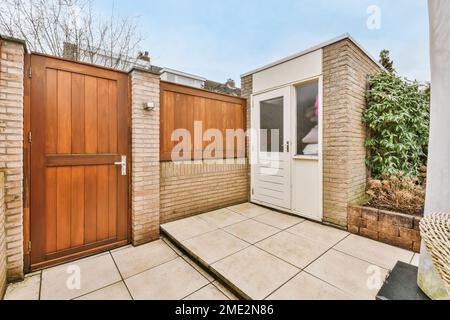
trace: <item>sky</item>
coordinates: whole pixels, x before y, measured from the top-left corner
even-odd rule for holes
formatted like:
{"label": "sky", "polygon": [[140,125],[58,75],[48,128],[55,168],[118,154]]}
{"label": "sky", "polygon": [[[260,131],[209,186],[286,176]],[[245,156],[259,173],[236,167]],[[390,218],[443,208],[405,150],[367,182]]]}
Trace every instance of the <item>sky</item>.
{"label": "sky", "polygon": [[[239,84],[241,74],[349,32],[367,51],[377,58],[382,49],[389,49],[396,68],[401,76],[422,81],[430,80],[427,0],[250,0],[114,0],[115,14],[137,17],[144,40],[140,49],[151,52],[152,64],[179,70],[222,82],[232,77]],[[111,12],[112,0],[94,0],[96,9],[102,12]],[[379,9],[379,15],[373,16],[374,11],[367,12],[372,5]],[[368,28],[367,23],[369,19],[380,24],[371,25],[378,28]]]}

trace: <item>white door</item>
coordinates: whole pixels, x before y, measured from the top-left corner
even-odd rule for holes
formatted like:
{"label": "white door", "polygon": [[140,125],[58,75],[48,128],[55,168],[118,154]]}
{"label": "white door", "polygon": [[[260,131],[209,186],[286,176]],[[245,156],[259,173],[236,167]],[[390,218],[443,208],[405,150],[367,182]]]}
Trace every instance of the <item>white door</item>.
{"label": "white door", "polygon": [[290,167],[291,163],[290,128],[290,88],[288,87],[262,94],[254,96],[252,107],[252,152],[251,157],[252,179],[252,201],[272,207],[291,210],[291,176]]}

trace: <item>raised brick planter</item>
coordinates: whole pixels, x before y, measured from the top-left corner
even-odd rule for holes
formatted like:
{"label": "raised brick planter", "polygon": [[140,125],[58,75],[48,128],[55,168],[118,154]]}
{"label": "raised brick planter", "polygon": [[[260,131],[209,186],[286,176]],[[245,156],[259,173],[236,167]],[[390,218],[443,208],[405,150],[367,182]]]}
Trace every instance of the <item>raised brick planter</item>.
{"label": "raised brick planter", "polygon": [[416,252],[420,252],[421,236],[420,237],[419,225],[421,218],[395,212],[360,206],[349,206],[348,211],[348,231],[365,237]]}

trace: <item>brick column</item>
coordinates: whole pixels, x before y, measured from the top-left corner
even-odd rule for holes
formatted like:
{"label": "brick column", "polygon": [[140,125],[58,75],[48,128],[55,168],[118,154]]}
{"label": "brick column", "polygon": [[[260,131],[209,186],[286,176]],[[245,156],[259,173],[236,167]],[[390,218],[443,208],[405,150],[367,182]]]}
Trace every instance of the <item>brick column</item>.
{"label": "brick column", "polygon": [[[132,148],[132,162],[131,166],[132,170],[131,194],[132,216],[132,239],[133,245],[139,245],[159,238],[160,210],[160,160],[159,156],[160,150],[160,110],[159,97],[160,83],[159,74],[139,69],[134,69],[130,72],[131,82],[131,96],[132,102],[131,106]],[[155,108],[152,112],[144,110],[144,103],[154,103]]]}
{"label": "brick column", "polygon": [[8,279],[11,281],[23,278],[23,180],[23,128],[24,116],[23,101],[24,89],[23,85],[24,71],[24,58],[25,50],[24,43],[18,40],[0,37],[0,168],[5,174],[4,196],[5,205],[6,258]]}
{"label": "brick column", "polygon": [[[251,96],[253,92],[253,75],[248,75],[241,78],[241,97],[247,99],[246,116],[246,122],[247,130],[251,129]],[[250,202],[251,186],[251,151],[250,153],[251,147],[251,140],[248,136],[247,142],[247,146],[248,170],[248,181],[249,179],[248,188],[248,195],[247,197]]]}

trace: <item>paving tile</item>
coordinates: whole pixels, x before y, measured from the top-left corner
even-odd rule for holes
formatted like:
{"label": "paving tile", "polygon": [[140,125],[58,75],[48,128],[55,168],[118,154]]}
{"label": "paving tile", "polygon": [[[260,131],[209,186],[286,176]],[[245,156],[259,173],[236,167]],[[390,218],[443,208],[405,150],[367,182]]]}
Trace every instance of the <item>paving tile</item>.
{"label": "paving tile", "polygon": [[305,221],[305,222],[298,224],[287,230],[288,232],[308,238],[322,243],[327,246],[331,247],[349,235],[348,232],[331,227],[323,225],[322,224],[309,221]]}
{"label": "paving tile", "polygon": [[411,264],[418,267],[420,263],[420,254],[415,253],[410,263]]}
{"label": "paving tile", "polygon": [[161,238],[176,254],[180,256],[184,255],[184,253],[173,243],[171,239],[165,237],[161,237]]}
{"label": "paving tile", "polygon": [[[97,290],[120,281],[121,277],[116,267],[110,254],[106,253],[98,256],[87,258],[48,269],[44,270],[42,273],[41,299],[46,300],[69,300]],[[80,281],[80,288],[69,287],[68,284],[74,284],[75,277],[79,269]]]}
{"label": "paving tile", "polygon": [[301,269],[305,267],[329,249],[330,248],[316,241],[286,232],[281,232],[261,242],[256,244],[257,247],[274,255],[283,260],[292,264]]}
{"label": "paving tile", "polygon": [[213,282],[214,280],[214,278],[206,271],[199,265],[189,257],[185,255],[181,256],[181,257],[195,269],[206,278],[209,282]]}
{"label": "paving tile", "polygon": [[260,206],[255,205],[251,203],[245,203],[243,204],[242,204],[230,207],[228,209],[232,210],[248,218],[253,218],[270,212],[272,211],[268,209]]}
{"label": "paving tile", "polygon": [[132,247],[112,253],[115,262],[124,279],[142,272],[156,266],[177,258],[178,256],[162,239],[136,247]]}
{"label": "paving tile", "polygon": [[236,297],[234,293],[233,293],[218,281],[217,280],[212,283],[217,289],[218,289],[225,295],[226,295],[229,300],[239,300],[238,297]]}
{"label": "paving tile", "polygon": [[223,228],[248,219],[242,215],[239,214],[231,210],[227,209],[218,210],[199,215],[198,217],[204,220],[209,224],[217,228]]}
{"label": "paving tile", "polygon": [[139,300],[178,300],[188,296],[208,284],[209,282],[198,272],[184,260],[180,257],[172,261],[149,270],[132,277],[125,280],[126,284],[134,299]]}
{"label": "paving tile", "polygon": [[300,270],[281,260],[253,246],[248,248],[222,260],[210,266],[224,278],[228,280],[226,281],[245,297],[256,300],[262,300],[298,273]]}
{"label": "paving tile", "polygon": [[329,284],[306,273],[302,272],[268,297],[268,300],[349,300],[353,298],[341,290],[332,286]]}
{"label": "paving tile", "polygon": [[161,225],[161,228],[168,233],[173,237],[179,241],[181,241],[210,232],[217,229],[217,228],[207,223],[206,221],[195,216],[185,219],[180,220],[173,222],[167,224]]}
{"label": "paving tile", "polygon": [[359,259],[332,249],[305,269],[309,273],[318,278],[342,290],[356,299],[373,300],[384,282],[388,274],[388,270],[379,267]]}
{"label": "paving tile", "polygon": [[221,230],[218,230],[211,232],[182,242],[182,245],[197,258],[204,262],[207,266],[215,262],[241,250],[249,246],[249,244]]}
{"label": "paving tile", "polygon": [[120,282],[98,290],[91,293],[78,298],[75,300],[106,300],[108,301],[113,300],[114,301],[132,300],[132,299],[123,281]]}
{"label": "paving tile", "polygon": [[272,211],[262,215],[252,218],[255,220],[266,224],[277,228],[283,230],[291,227],[306,220],[286,214],[284,214]]}
{"label": "paving tile", "polygon": [[392,270],[398,261],[409,263],[413,256],[413,252],[376,241],[355,235],[351,235],[334,247],[335,249],[387,269]]}
{"label": "paving tile", "polygon": [[39,300],[40,283],[41,279],[41,273],[26,276],[22,282],[13,283],[9,284],[5,293],[4,300]]}
{"label": "paving tile", "polygon": [[280,230],[274,227],[252,220],[248,220],[235,224],[224,229],[224,230],[245,241],[249,243],[253,244],[271,236],[280,231]]}
{"label": "paving tile", "polygon": [[230,299],[215,286],[212,284],[210,284],[206,286],[195,292],[183,300],[228,300]]}

